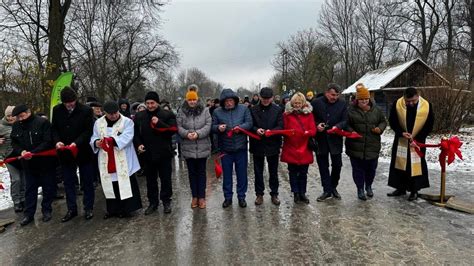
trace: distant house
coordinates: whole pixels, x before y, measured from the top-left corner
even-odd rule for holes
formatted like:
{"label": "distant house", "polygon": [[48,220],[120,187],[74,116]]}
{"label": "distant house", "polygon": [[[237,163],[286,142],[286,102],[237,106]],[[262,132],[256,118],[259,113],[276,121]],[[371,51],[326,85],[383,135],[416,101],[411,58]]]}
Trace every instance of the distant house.
{"label": "distant house", "polygon": [[344,94],[355,94],[356,90],[355,86],[359,83],[363,83],[368,88],[371,93],[371,97],[375,100],[376,104],[386,113],[390,110],[391,104],[403,94],[403,90],[409,87],[414,87],[419,90],[422,95],[424,90],[435,89],[450,89],[450,82],[419,58],[393,66],[387,68],[383,68],[368,72],[365,75],[355,82],[342,92]]}

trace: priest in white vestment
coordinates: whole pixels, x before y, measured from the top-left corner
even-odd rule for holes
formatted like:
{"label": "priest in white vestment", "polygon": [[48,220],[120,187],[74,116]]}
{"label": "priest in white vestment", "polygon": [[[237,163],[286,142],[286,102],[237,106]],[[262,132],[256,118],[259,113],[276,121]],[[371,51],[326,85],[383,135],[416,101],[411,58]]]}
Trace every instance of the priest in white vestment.
{"label": "priest in white vestment", "polygon": [[105,115],[96,120],[90,142],[92,148],[94,153],[98,153],[98,161],[101,183],[105,195],[107,212],[104,219],[114,216],[121,217],[129,217],[132,212],[142,208],[141,198],[138,185],[135,174],[140,168],[139,162],[133,145],[134,129],[134,124],[132,120],[124,116],[119,113],[119,107],[116,102],[110,101],[103,105]]}

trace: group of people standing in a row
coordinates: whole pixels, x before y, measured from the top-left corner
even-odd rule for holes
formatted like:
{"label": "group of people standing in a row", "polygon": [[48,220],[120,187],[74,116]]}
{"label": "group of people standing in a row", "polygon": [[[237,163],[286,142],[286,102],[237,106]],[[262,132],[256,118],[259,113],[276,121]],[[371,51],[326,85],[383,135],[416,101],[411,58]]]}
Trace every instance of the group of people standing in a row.
{"label": "group of people standing in a row", "polygon": [[[118,102],[110,101],[100,106],[93,105],[94,111],[88,106],[78,102],[76,92],[68,86],[61,91],[61,104],[54,107],[52,121],[37,116],[25,105],[8,107],[0,128],[0,158],[19,158],[7,164],[12,180],[12,196],[15,204],[25,204],[24,217],[20,225],[27,225],[35,219],[38,186],[43,186],[42,219],[45,223],[51,219],[51,204],[55,194],[54,169],[58,162],[62,170],[68,211],[61,221],[66,222],[78,215],[76,199],[77,168],[83,193],[84,219],[92,219],[95,194],[93,180],[99,174],[106,201],[106,219],[112,216],[125,217],[142,207],[139,188],[135,174],[142,168],[146,177],[147,196],[149,203],[144,215],[156,212],[161,199],[165,213],[171,213],[172,189],[172,136],[177,133],[181,138],[181,155],[186,161],[192,195],[191,208],[206,208],[206,163],[211,154],[211,134],[216,134],[223,172],[223,208],[231,207],[233,198],[233,172],[236,176],[238,205],[243,208],[247,206],[246,197],[248,182],[248,146],[253,157],[255,182],[256,206],[264,202],[264,161],[267,160],[271,203],[280,205],[278,166],[280,161],[288,164],[289,180],[295,203],[309,203],[306,186],[309,165],[313,163],[315,152],[323,189],[317,201],[342,198],[337,190],[342,166],[343,137],[336,134],[328,134],[328,130],[336,128],[359,133],[361,138],[346,138],[346,153],[350,158],[358,199],[365,200],[374,195],[372,188],[381,146],[380,136],[388,125],[384,115],[371,99],[368,89],[358,83],[355,100],[348,105],[340,97],[340,87],[332,82],[322,95],[309,102],[303,93],[296,92],[283,107],[273,103],[274,97],[272,88],[261,88],[258,101],[250,107],[239,103],[239,98],[232,89],[224,89],[220,96],[220,107],[214,109],[212,115],[198,95],[199,89],[196,85],[189,85],[185,98],[176,115],[160,106],[160,96],[152,90],[145,95],[144,110],[136,113],[132,119],[123,114]],[[413,150],[418,148],[415,141],[423,143],[432,129],[434,117],[431,105],[413,88],[408,88],[392,106],[388,122],[395,133],[389,177],[389,185],[397,189],[388,196],[400,196],[410,191],[409,201],[416,199],[418,190],[429,186],[426,161]],[[55,148],[58,157],[40,157],[36,154]],[[289,128],[293,134],[268,134],[272,132],[283,132]],[[250,138],[249,146],[247,134],[259,136]],[[161,190],[157,189],[159,176]],[[26,188],[23,197],[22,186]],[[100,116],[98,111],[106,113]]]}

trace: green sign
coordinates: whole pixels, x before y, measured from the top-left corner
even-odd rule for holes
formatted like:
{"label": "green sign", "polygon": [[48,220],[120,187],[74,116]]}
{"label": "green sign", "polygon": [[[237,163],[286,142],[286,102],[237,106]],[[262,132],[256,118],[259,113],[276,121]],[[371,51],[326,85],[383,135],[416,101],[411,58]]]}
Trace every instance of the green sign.
{"label": "green sign", "polygon": [[52,120],[52,115],[54,106],[55,106],[62,103],[61,102],[60,93],[63,88],[67,86],[71,86],[73,78],[73,73],[71,72],[65,72],[60,75],[55,81],[53,85],[52,94],[51,92],[50,113],[50,120]]}

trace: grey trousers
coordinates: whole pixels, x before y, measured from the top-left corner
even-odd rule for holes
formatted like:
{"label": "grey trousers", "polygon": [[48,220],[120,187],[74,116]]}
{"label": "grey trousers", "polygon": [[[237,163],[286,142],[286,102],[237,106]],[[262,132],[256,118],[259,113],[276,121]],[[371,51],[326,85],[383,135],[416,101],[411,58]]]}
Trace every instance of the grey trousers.
{"label": "grey trousers", "polygon": [[10,164],[6,164],[8,170],[10,174],[11,182],[11,196],[14,204],[18,204],[25,201],[25,177],[23,171],[17,168]]}

